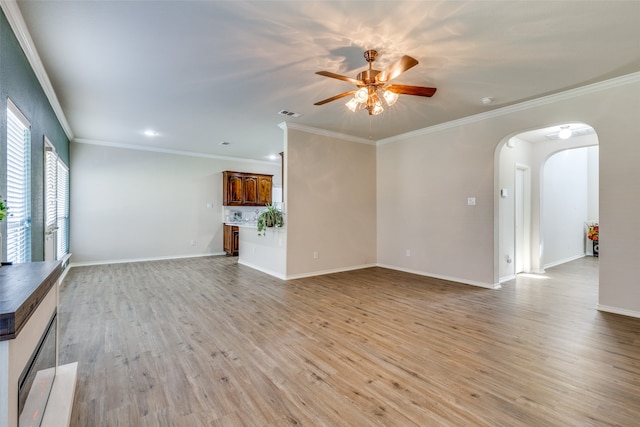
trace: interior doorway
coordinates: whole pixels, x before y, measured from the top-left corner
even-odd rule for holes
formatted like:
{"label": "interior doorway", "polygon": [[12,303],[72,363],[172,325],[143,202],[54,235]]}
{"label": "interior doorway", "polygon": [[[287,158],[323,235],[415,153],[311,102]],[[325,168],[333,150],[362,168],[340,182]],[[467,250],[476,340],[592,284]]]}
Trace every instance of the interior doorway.
{"label": "interior doorway", "polygon": [[[587,255],[586,222],[598,219],[598,171],[598,139],[594,129],[584,123],[568,123],[519,133],[507,138],[496,148],[496,206],[497,212],[496,261],[499,283],[510,280],[520,273],[544,273],[545,268]],[[587,154],[576,155],[581,147],[596,147]],[[552,158],[554,167],[545,175],[547,161]],[[570,245],[561,239],[566,238],[567,228],[571,228]],[[559,132],[566,129],[571,131],[568,138],[561,138]],[[569,185],[590,186],[588,190],[577,190]],[[580,158],[578,166],[573,163],[560,164],[566,157],[567,162]],[[595,170],[596,178],[587,177],[587,171]],[[576,195],[589,192],[589,196],[578,199]],[[561,152],[571,152],[571,155],[553,156]],[[567,172],[563,176],[558,170]],[[573,222],[567,226],[568,218]]]}

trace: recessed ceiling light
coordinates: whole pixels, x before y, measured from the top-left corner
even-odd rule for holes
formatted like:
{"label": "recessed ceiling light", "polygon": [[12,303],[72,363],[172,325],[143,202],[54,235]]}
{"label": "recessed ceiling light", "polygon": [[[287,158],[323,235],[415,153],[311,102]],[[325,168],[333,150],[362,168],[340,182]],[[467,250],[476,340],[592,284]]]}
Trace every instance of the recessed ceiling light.
{"label": "recessed ceiling light", "polygon": [[144,135],[147,136],[151,137],[159,135],[157,131],[150,129],[148,129],[144,131]]}
{"label": "recessed ceiling light", "polygon": [[275,160],[279,159],[279,156],[274,154],[272,154],[268,156],[268,159],[273,160]]}
{"label": "recessed ceiling light", "polygon": [[482,104],[486,105],[491,104],[494,100],[494,98],[492,97],[482,97],[481,100]]}

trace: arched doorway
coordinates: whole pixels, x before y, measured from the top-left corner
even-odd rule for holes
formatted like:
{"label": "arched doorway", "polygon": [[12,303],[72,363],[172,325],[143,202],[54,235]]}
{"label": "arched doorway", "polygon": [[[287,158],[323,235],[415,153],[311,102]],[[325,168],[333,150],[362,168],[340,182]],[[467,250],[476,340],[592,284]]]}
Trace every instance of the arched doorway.
{"label": "arched doorway", "polygon": [[[576,249],[575,239],[584,239],[584,223],[590,220],[597,220],[598,190],[598,139],[594,129],[585,123],[566,123],[514,134],[503,141],[496,149],[497,173],[496,199],[498,216],[495,262],[500,282],[511,280],[520,272],[533,273],[543,273],[545,266],[556,265],[584,255],[585,243]],[[567,127],[572,133],[568,139],[560,138],[559,132]],[[570,235],[573,243],[567,246],[562,240],[565,234]],[[567,151],[586,147],[597,147],[589,152]],[[567,225],[557,224],[563,221],[570,224],[571,233],[565,233]],[[571,185],[582,185],[590,188],[577,190]],[[560,151],[566,154],[554,158]]]}

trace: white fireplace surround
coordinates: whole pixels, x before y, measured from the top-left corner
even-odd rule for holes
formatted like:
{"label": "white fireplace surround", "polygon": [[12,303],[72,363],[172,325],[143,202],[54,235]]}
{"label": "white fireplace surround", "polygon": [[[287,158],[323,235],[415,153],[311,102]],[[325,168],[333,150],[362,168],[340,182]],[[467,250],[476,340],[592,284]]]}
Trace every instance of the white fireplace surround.
{"label": "white fireplace surround", "polygon": [[[0,427],[18,427],[18,379],[31,357],[49,323],[58,303],[58,281],[48,292],[15,339],[0,341],[0,396]],[[71,364],[58,366],[56,376],[42,421],[41,426],[46,427],[61,427],[69,425],[77,375],[77,362]]]}

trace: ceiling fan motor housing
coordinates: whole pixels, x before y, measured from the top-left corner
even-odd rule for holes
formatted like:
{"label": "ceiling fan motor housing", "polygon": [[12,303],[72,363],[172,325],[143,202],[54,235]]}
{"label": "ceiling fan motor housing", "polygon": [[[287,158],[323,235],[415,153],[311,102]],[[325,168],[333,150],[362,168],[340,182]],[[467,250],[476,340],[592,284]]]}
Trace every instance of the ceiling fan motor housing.
{"label": "ceiling fan motor housing", "polygon": [[376,83],[375,78],[380,72],[381,71],[373,69],[369,69],[361,72],[357,75],[357,79],[363,82],[367,85],[374,84]]}

